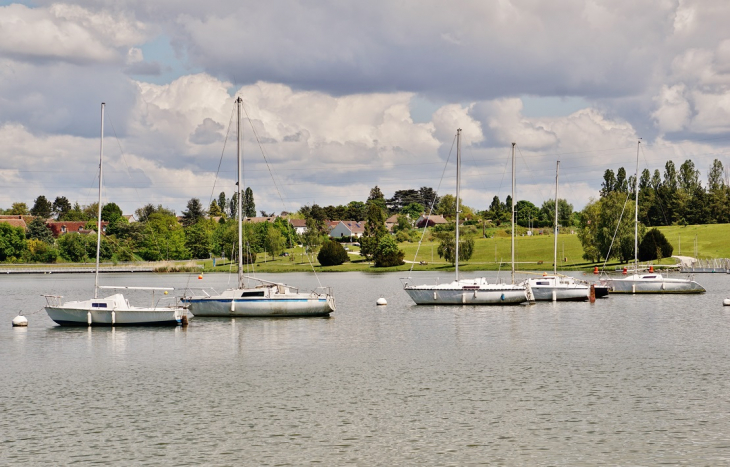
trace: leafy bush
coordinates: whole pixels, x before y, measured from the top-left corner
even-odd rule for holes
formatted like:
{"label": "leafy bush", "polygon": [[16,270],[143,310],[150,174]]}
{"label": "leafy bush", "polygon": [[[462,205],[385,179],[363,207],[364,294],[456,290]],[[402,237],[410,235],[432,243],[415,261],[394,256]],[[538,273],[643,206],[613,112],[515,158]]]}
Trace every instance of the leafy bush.
{"label": "leafy bush", "polygon": [[672,256],[673,250],[673,246],[668,241],[662,232],[655,228],[653,228],[647,232],[639,245],[638,258],[642,261],[647,261],[664,258]]}
{"label": "leafy bush", "polygon": [[405,253],[399,249],[395,239],[391,235],[387,235],[380,238],[374,254],[375,266],[380,267],[398,266],[404,264],[403,260]]}
{"label": "leafy bush", "polygon": [[348,254],[340,243],[331,240],[325,242],[322,246],[318,254],[317,259],[322,266],[331,266],[340,265],[349,260]]}
{"label": "leafy bush", "polygon": [[27,262],[54,263],[56,262],[58,255],[58,251],[46,242],[38,239],[29,239],[27,242],[27,250],[24,251],[23,260]]}

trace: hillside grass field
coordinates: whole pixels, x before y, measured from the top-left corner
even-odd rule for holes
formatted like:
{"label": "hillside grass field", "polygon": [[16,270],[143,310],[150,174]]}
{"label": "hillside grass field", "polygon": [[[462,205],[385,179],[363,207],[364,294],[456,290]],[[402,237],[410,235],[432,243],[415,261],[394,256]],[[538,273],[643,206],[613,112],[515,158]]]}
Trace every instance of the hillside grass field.
{"label": "hillside grass field", "polygon": [[[730,258],[730,224],[707,225],[659,227],[673,246],[675,255],[695,256],[695,238],[697,238],[697,258]],[[405,253],[406,264],[398,267],[376,268],[357,254],[357,247],[350,245],[350,261],[339,266],[323,267],[318,264],[315,255],[311,260],[316,270],[324,272],[345,271],[364,271],[377,272],[417,270],[422,271],[452,271],[455,267],[437,256],[438,242],[424,241],[419,247],[418,243],[405,242],[398,244]],[[486,231],[487,238],[475,238],[474,253],[470,261],[460,263],[460,269],[465,271],[494,270],[505,270],[510,268],[510,238],[507,228],[493,228]],[[522,233],[515,238],[515,255],[516,269],[527,271],[551,271],[553,267],[553,252],[554,238],[548,228],[543,230],[542,236],[536,228],[535,235],[527,236],[522,228]],[[602,263],[588,262],[582,258],[583,251],[577,235],[566,228],[566,232],[558,236],[558,271],[591,270],[596,266],[603,267]],[[272,257],[268,255],[259,254],[254,270],[258,272],[305,272],[313,270],[302,248],[297,247],[286,250],[289,256]],[[205,271],[227,272],[235,269],[235,264],[218,259],[214,269],[212,260],[202,261]],[[677,263],[671,257],[653,263],[668,265]],[[607,263],[607,270],[622,266],[616,261]]]}

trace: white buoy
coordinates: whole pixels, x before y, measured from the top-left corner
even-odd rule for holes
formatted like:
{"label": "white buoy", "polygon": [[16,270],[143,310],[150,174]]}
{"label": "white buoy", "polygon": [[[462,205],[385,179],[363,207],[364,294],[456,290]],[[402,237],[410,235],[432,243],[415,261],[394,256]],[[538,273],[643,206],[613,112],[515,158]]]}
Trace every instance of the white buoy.
{"label": "white buoy", "polygon": [[723,305],[726,306],[730,306],[730,298],[727,298],[723,300]]}
{"label": "white buoy", "polygon": [[17,315],[12,321],[12,326],[15,327],[24,327],[28,325],[28,321],[26,317],[21,315]]}
{"label": "white buoy", "polygon": [[387,300],[385,298],[381,297],[376,301],[376,304],[380,306],[387,305]]}

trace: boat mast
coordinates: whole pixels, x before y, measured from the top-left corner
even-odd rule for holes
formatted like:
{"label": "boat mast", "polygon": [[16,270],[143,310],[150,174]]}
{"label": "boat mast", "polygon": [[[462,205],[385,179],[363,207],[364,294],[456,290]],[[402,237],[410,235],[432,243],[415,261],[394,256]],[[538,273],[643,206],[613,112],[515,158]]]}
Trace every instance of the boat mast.
{"label": "boat mast", "polygon": [[560,162],[558,159],[556,169],[555,208],[555,212],[554,239],[554,275],[557,275],[557,256],[558,234],[559,230],[558,229],[558,188],[559,166]]}
{"label": "boat mast", "polygon": [[515,282],[515,239],[514,235],[515,223],[515,199],[514,201],[515,193],[515,148],[516,144],[514,141],[512,144],[512,184],[511,205],[512,203],[511,212],[511,224],[512,228],[511,233],[511,279],[513,285]]}
{"label": "boat mast", "polygon": [[635,274],[638,274],[638,180],[639,158],[639,152],[641,141],[640,139],[637,143],[637,158],[636,163],[635,182],[634,186],[635,196],[635,259],[635,266],[634,270]]}
{"label": "boat mast", "polygon": [[102,227],[101,223],[102,221],[101,217],[102,207],[102,176],[103,146],[104,113],[105,103],[101,102],[101,119],[100,142],[99,182],[98,199],[97,233],[96,260],[95,278],[94,299],[98,298],[98,287],[100,252],[101,231]]}
{"label": "boat mast", "polygon": [[238,173],[237,192],[237,215],[238,237],[238,287],[243,289],[243,265],[242,256],[243,252],[242,241],[242,209],[241,186],[242,165],[241,148],[241,110],[242,100],[240,96],[236,99],[237,109],[237,169]]}
{"label": "boat mast", "polygon": [[455,237],[455,278],[457,282],[459,279],[459,222],[460,205],[459,201],[460,195],[460,176],[461,154],[461,144],[460,139],[461,129],[457,129],[457,150],[456,173],[456,214]]}

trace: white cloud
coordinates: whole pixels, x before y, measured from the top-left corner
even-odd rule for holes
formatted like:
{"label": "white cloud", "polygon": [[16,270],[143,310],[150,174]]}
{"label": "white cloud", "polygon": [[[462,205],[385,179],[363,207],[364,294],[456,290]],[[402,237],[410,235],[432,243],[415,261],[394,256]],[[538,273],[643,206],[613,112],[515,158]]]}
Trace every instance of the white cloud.
{"label": "white cloud", "polygon": [[57,60],[75,63],[112,62],[120,59],[117,48],[136,44],[145,40],[144,25],[122,15],[113,15],[109,13],[93,13],[76,5],[55,4],[47,8],[31,8],[18,4],[0,7],[0,54],[24,61],[45,60]]}
{"label": "white cloud", "polygon": [[[89,162],[95,158],[99,102],[107,103],[109,137],[115,132],[131,164],[128,169],[110,142],[110,180],[128,210],[138,206],[136,191],[122,188],[127,180],[146,198],[180,210],[192,195],[208,201],[237,90],[243,97],[250,122],[244,124],[248,184],[254,186],[260,209],[279,210],[282,204],[258,149],[261,142],[289,211],[304,203],[338,203],[365,199],[371,186],[379,185],[387,195],[398,189],[437,185],[457,127],[463,129],[466,202],[477,206],[509,191],[504,177],[511,141],[517,141],[520,160],[519,193],[537,203],[550,196],[555,159],[563,160],[565,185],[574,187],[573,203],[579,208],[591,190],[597,191],[604,169],[631,166],[638,134],[645,137],[646,149],[660,141],[667,151],[654,154],[652,162],[661,168],[668,157],[689,147],[701,152],[685,154],[705,164],[709,155],[724,154],[724,139],[694,147],[690,140],[730,132],[730,42],[725,31],[730,18],[730,5],[716,0],[663,0],[659,2],[557,0],[552,2],[464,0],[448,7],[436,0],[395,2],[376,0],[368,3],[232,2],[226,0],[159,2],[134,0],[58,2],[39,0],[34,7],[15,5],[0,7],[0,127],[7,148],[0,149],[0,180],[27,182],[23,187],[5,192],[32,200],[40,189],[68,193],[87,183]],[[581,111],[536,118],[523,115],[521,95],[545,100],[568,98],[587,103]],[[216,191],[233,189],[235,138],[230,134]],[[50,165],[49,156],[85,176],[65,176],[62,181],[32,171],[29,164]],[[409,109],[417,102],[441,103],[426,123],[414,123]],[[166,76],[173,68],[179,77],[168,83],[152,84],[132,80],[127,76]],[[452,176],[445,175],[442,190],[452,190]]]}

